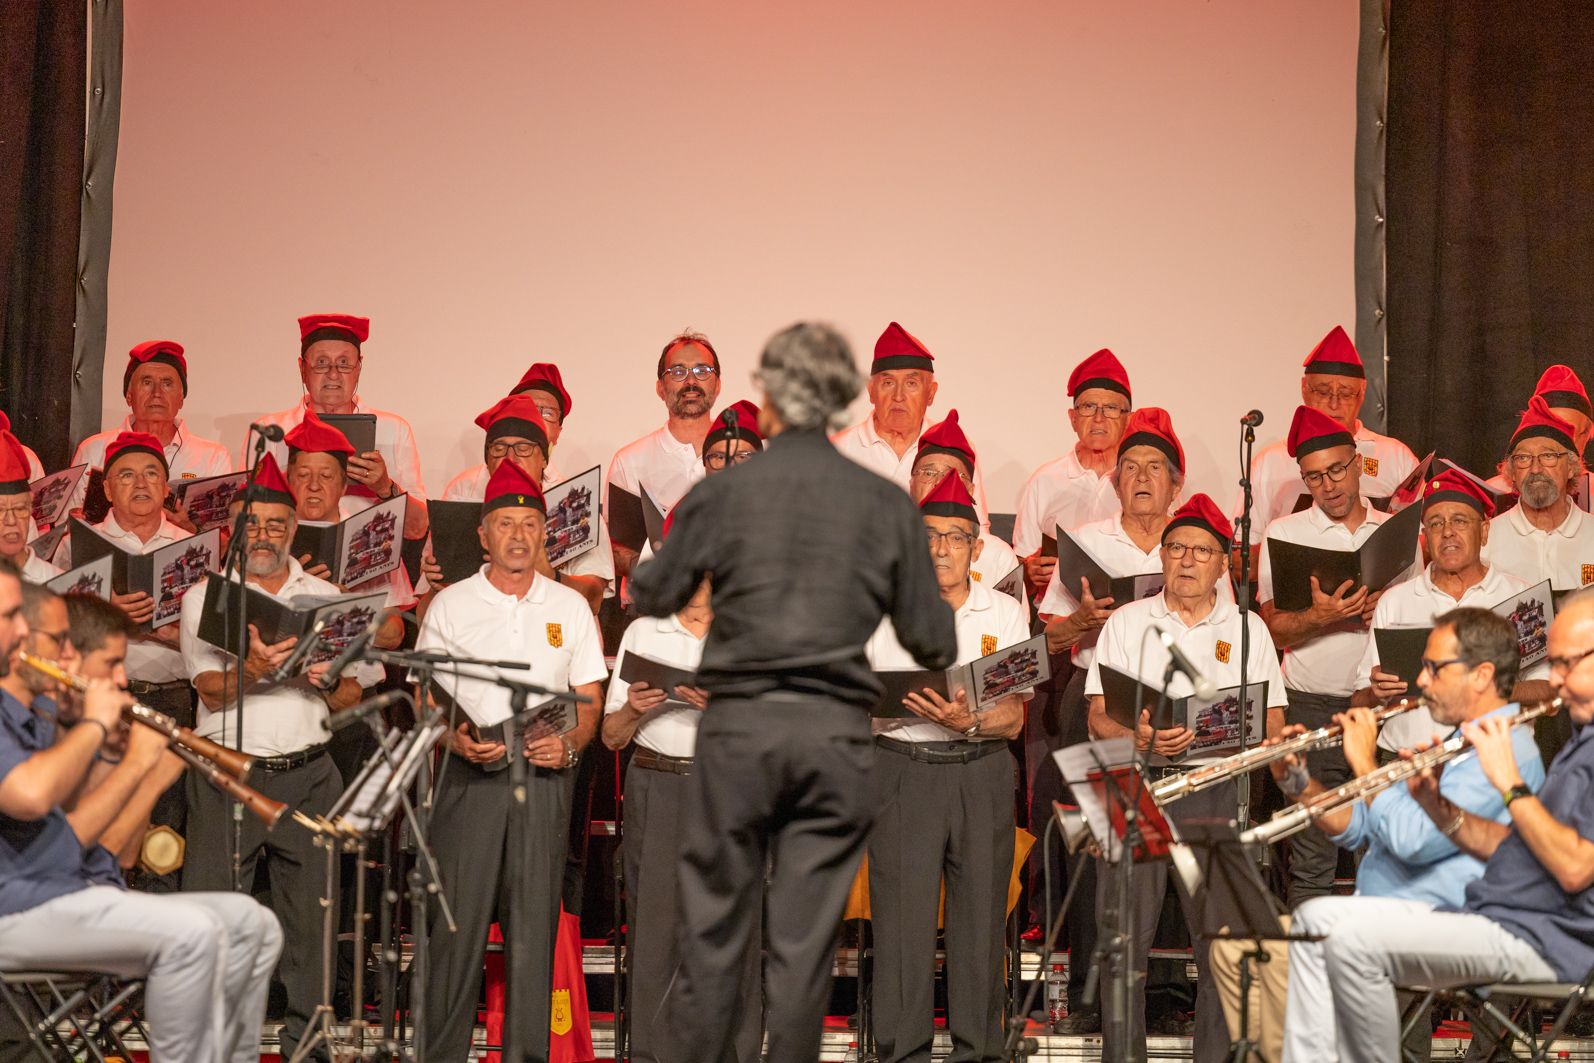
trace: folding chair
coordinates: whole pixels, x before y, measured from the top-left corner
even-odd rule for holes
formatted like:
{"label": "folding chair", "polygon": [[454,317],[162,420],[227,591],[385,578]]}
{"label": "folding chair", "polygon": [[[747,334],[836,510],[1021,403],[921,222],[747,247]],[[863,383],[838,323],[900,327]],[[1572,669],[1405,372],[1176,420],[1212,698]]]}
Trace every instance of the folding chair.
{"label": "folding chair", "polygon": [[73,974],[43,971],[0,972],[0,999],[26,1034],[35,1053],[43,1063],[56,1063],[63,1059],[87,1058],[104,1063],[109,1055],[131,1059],[130,1051],[122,1035],[132,1029],[147,1043],[147,1035],[137,1011],[143,988],[142,981],[127,981],[104,974]]}
{"label": "folding chair", "polygon": [[[1527,1050],[1529,1063],[1544,1063],[1579,1007],[1594,993],[1594,969],[1579,983],[1500,983],[1440,990],[1416,987],[1409,991],[1423,995],[1424,1001],[1451,1005],[1462,1011],[1474,1028],[1474,1037],[1481,1030],[1496,1039],[1486,1063],[1498,1060],[1517,1060],[1512,1046],[1519,1044]],[[1541,1034],[1537,1030],[1536,1005],[1551,1005],[1560,1002],[1560,1008],[1549,1029]],[[1510,1003],[1504,1008],[1495,998],[1506,998]],[[1409,1055],[1404,1057],[1407,1063],[1413,1063]]]}

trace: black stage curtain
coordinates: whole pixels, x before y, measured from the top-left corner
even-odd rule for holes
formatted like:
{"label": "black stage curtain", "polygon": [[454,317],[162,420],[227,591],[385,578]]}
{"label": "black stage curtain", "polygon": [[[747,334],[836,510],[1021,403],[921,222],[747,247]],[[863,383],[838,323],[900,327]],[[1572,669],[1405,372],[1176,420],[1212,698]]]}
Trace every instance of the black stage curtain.
{"label": "black stage curtain", "polygon": [[69,460],[76,282],[84,152],[87,4],[50,0],[3,0],[0,4],[0,368],[0,406],[10,415],[15,433],[37,450],[46,468],[60,468]]}
{"label": "black stage curtain", "polygon": [[1432,448],[1480,473],[1496,464],[1541,370],[1559,361],[1570,365],[1594,387],[1594,27],[1587,0],[1537,0],[1532,5],[1480,3],[1475,0],[1397,0],[1391,5],[1387,164],[1387,249],[1389,429],[1421,454]]}

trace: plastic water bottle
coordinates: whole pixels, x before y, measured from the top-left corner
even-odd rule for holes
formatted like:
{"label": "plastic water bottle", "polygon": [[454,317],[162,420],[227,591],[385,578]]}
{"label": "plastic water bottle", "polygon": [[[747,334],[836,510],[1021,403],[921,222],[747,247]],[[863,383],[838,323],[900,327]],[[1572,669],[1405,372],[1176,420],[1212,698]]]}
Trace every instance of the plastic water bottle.
{"label": "plastic water bottle", "polygon": [[855,1041],[850,1043],[843,1058],[845,1063],[856,1063],[859,1059],[859,1052],[857,1042]]}
{"label": "plastic water bottle", "polygon": [[1052,964],[1046,979],[1046,997],[1049,1022],[1055,1023],[1068,1015],[1067,983],[1062,964]]}

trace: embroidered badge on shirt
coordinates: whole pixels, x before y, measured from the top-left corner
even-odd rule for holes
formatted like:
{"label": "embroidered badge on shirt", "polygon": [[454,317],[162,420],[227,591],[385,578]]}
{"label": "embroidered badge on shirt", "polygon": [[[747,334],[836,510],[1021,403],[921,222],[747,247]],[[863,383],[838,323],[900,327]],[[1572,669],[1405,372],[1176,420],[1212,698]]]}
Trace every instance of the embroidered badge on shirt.
{"label": "embroidered badge on shirt", "polygon": [[981,656],[992,654],[997,650],[997,637],[987,634],[981,636]]}
{"label": "embroidered badge on shirt", "polygon": [[1377,458],[1363,456],[1362,461],[1364,474],[1374,477],[1378,476],[1379,462]]}
{"label": "embroidered badge on shirt", "polygon": [[1594,564],[1583,564],[1581,567],[1581,581],[1582,585],[1586,586],[1594,582]]}
{"label": "embroidered badge on shirt", "polygon": [[562,647],[562,625],[559,623],[548,623],[546,626],[546,635],[549,647],[558,648]]}
{"label": "embroidered badge on shirt", "polygon": [[1231,646],[1228,642],[1219,640],[1215,646],[1215,658],[1221,663],[1227,664],[1230,660]]}
{"label": "embroidered badge on shirt", "polygon": [[573,1015],[569,989],[556,989],[552,991],[550,1005],[550,1030],[553,1035],[562,1037],[569,1033],[573,1025]]}
{"label": "embroidered badge on shirt", "polygon": [[980,582],[982,581],[982,575],[980,572],[971,570],[970,575],[973,581]]}

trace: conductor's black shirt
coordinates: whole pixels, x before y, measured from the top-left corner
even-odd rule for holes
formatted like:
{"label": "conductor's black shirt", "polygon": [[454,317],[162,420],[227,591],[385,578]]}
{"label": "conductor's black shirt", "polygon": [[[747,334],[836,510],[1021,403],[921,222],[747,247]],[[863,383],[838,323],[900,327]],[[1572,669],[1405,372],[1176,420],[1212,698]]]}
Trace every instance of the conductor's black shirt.
{"label": "conductor's black shirt", "polygon": [[780,691],[826,696],[868,708],[883,694],[866,661],[863,646],[884,616],[890,616],[898,640],[924,668],[947,668],[956,662],[954,612],[940,597],[920,514],[901,487],[841,456],[822,432],[789,430],[770,439],[763,454],[696,484],[674,511],[670,534],[656,557],[633,572],[630,592],[643,615],[667,616],[685,607],[706,574],[712,574],[712,620],[698,673],[700,687],[715,695],[749,697]]}

